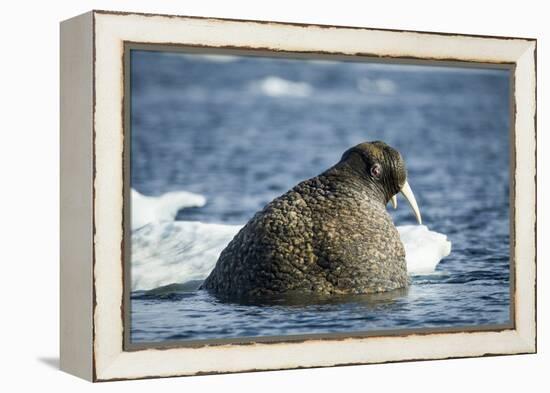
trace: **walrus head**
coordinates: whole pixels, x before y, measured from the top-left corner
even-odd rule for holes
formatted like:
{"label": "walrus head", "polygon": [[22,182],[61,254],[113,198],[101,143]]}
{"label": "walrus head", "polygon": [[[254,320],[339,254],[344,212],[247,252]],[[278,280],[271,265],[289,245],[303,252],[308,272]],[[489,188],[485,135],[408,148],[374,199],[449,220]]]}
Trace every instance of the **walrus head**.
{"label": "walrus head", "polygon": [[359,144],[347,150],[337,165],[348,166],[356,176],[360,176],[362,180],[368,184],[382,199],[385,205],[390,201],[395,209],[397,206],[397,193],[401,192],[410,205],[414,213],[419,224],[422,223],[421,215],[413,193],[407,181],[407,173],[404,161],[400,153],[383,142],[379,141],[367,142]]}

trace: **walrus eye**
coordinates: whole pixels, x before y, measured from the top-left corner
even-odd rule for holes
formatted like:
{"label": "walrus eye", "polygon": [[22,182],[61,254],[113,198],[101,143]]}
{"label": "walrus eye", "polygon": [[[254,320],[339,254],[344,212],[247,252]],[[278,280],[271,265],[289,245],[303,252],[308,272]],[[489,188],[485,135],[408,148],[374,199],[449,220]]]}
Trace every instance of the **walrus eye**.
{"label": "walrus eye", "polygon": [[371,175],[376,178],[378,179],[380,177],[382,170],[381,166],[379,163],[375,163],[371,168]]}

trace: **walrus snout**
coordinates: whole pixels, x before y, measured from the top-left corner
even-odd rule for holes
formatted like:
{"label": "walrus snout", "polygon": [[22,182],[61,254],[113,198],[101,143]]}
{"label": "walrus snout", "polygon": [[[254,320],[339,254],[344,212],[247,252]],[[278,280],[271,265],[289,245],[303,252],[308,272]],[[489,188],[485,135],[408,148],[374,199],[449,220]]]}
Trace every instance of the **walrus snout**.
{"label": "walrus snout", "polygon": [[380,190],[386,203],[391,202],[394,209],[397,209],[397,194],[401,193],[405,198],[409,204],[419,224],[421,224],[422,220],[416,199],[407,179],[407,172],[403,158],[399,152],[384,142],[380,141],[365,142],[351,148],[344,153],[340,162],[355,169],[355,172],[363,177],[374,188]]}
{"label": "walrus snout", "polygon": [[[413,192],[410,186],[406,180],[405,183],[401,189],[401,193],[405,198],[409,204],[414,213],[419,225],[421,225],[422,221],[421,214],[419,209]],[[391,198],[391,202],[394,209],[398,208],[397,207],[397,194],[394,194]]]}

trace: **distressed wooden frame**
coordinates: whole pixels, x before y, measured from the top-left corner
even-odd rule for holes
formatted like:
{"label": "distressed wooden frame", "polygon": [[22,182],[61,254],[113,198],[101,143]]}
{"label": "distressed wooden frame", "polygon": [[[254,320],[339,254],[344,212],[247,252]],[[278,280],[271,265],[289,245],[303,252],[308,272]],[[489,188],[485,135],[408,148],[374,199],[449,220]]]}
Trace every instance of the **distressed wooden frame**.
{"label": "distressed wooden frame", "polygon": [[[173,16],[93,11],[61,23],[61,326],[61,369],[83,378],[95,381],[327,366],[536,352],[536,39],[489,37],[420,32]],[[124,340],[125,313],[124,266],[125,245],[124,210],[129,207],[125,201],[125,136],[124,85],[125,51],[129,46],[143,44],[211,51],[253,51],[272,54],[290,54],[294,57],[343,57],[364,60],[423,63],[427,61],[468,66],[481,64],[512,69],[513,100],[511,143],[511,237],[513,325],[504,327],[480,330],[403,331],[398,334],[316,336],[279,340],[252,340],[241,346],[238,340],[196,345],[172,345],[168,347],[131,347]]]}

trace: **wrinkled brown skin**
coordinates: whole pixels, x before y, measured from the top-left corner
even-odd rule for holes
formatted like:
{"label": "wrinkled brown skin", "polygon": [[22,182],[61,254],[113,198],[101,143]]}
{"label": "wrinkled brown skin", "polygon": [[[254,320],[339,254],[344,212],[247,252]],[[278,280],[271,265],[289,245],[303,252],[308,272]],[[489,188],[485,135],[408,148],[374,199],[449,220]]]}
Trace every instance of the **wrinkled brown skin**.
{"label": "wrinkled brown skin", "polygon": [[[382,292],[407,287],[408,279],[404,249],[398,233],[386,208],[386,204],[393,195],[398,192],[407,177],[402,158],[397,151],[380,142],[361,144],[347,151],[339,163],[318,176],[300,183],[283,195],[270,202],[245,225],[222,252],[214,269],[201,287],[221,297],[249,297],[288,293],[355,294]],[[376,161],[382,165],[383,175],[378,180],[371,177],[370,168]]]}

